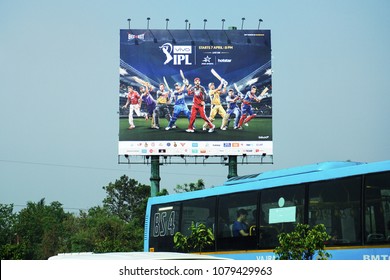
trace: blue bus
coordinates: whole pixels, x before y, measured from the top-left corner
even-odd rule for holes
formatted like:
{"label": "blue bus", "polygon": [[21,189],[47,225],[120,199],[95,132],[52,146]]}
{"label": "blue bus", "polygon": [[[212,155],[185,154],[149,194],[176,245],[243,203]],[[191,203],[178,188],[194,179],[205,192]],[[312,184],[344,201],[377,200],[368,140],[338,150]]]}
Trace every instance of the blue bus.
{"label": "blue bus", "polygon": [[[327,162],[245,176],[240,176],[229,179],[221,186],[210,188],[204,190],[150,198],[148,202],[145,223],[144,251],[155,252],[175,251],[173,237],[176,232],[189,235],[189,228],[192,223],[202,223],[213,230],[215,238],[214,246],[203,253],[226,258],[256,260],[271,260],[276,257],[272,250],[279,245],[277,237],[279,233],[292,231],[298,222],[311,225],[324,224],[331,238],[327,243],[326,250],[333,255],[330,259],[365,260],[390,260],[390,161],[369,163],[349,162]],[[248,227],[248,237],[236,236],[232,227],[237,218],[237,213],[246,212],[246,223]]]}

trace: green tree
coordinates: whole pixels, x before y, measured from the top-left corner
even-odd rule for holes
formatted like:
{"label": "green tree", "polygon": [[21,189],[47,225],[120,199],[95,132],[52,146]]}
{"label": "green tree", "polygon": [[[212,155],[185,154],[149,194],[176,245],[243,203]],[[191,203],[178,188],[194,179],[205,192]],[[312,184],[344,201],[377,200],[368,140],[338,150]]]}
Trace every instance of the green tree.
{"label": "green tree", "polygon": [[205,185],[203,180],[202,179],[198,179],[198,181],[194,183],[188,183],[190,184],[185,183],[184,185],[177,185],[174,189],[175,192],[178,193],[189,192],[194,191],[201,190],[205,189]]}
{"label": "green tree", "polygon": [[[68,213],[64,220],[62,222],[63,233],[60,238],[60,244],[58,249],[58,253],[63,253],[74,252],[72,249],[73,244],[72,243],[74,236],[80,232],[81,228],[80,229],[81,213],[80,216],[79,216],[75,214],[70,214]],[[76,251],[79,252],[81,251]]]}
{"label": "green tree", "polygon": [[117,216],[124,221],[129,222],[132,220],[137,220],[143,225],[145,215],[147,200],[149,196],[150,192],[150,186],[144,185],[139,183],[135,180],[124,175],[120,177],[120,179],[115,181],[115,183],[110,183],[106,186],[103,187],[107,194],[106,198],[103,201],[103,205],[108,208],[111,213]]}
{"label": "green tree", "polygon": [[128,178],[125,174],[120,179],[103,187],[107,194],[106,198],[103,201],[104,207],[108,209],[110,213],[116,216],[120,219],[126,222],[126,226],[127,230],[126,235],[130,243],[125,246],[126,250],[131,251],[139,251],[143,249],[144,225],[147,202],[150,192],[150,186],[138,183],[136,180]]}
{"label": "green tree", "polygon": [[45,198],[36,203],[30,202],[27,203],[27,207],[21,210],[17,216],[17,222],[15,228],[16,233],[18,237],[19,246],[26,249],[21,257],[24,259],[46,259],[51,256],[56,254],[62,245],[61,242],[64,231],[63,226],[63,222],[69,214],[64,212],[61,202],[53,202],[49,205],[45,205]]}
{"label": "green tree", "polygon": [[160,190],[157,194],[157,196],[162,196],[169,195],[169,194],[168,190],[164,188],[165,189]]}
{"label": "green tree", "polygon": [[134,237],[134,231],[131,227],[133,223],[124,221],[117,216],[111,213],[111,212],[108,208],[97,206],[99,207],[94,207],[88,210],[88,213],[82,212],[79,219],[79,231],[72,236],[71,245],[72,243],[71,250],[74,252],[110,252],[133,251],[140,250],[139,232]]}
{"label": "green tree", "polygon": [[8,205],[4,204],[0,204],[0,245],[3,245],[9,243],[13,243],[15,238],[14,233],[15,235],[14,227],[16,220],[16,216],[13,212],[13,204]]}
{"label": "green tree", "polygon": [[174,235],[174,244],[175,248],[182,252],[201,252],[205,249],[210,247],[214,244],[215,238],[214,240],[214,235],[211,228],[207,228],[203,223],[196,225],[193,221],[190,227],[191,234],[188,236],[183,235],[182,233],[178,232]]}
{"label": "green tree", "polygon": [[306,224],[301,224],[299,222],[293,232],[287,233],[280,233],[278,236],[280,246],[276,247],[274,251],[276,255],[276,259],[281,260],[312,260],[315,254],[317,254],[317,259],[324,260],[330,258],[331,256],[325,249],[325,242],[331,238],[329,234],[327,234],[325,226],[321,224],[315,226],[310,229],[310,226]]}
{"label": "green tree", "polygon": [[13,204],[8,205],[4,204],[0,204],[0,260],[13,259],[20,259],[19,252],[17,244],[17,238],[15,230],[15,225],[17,216],[13,212]]}

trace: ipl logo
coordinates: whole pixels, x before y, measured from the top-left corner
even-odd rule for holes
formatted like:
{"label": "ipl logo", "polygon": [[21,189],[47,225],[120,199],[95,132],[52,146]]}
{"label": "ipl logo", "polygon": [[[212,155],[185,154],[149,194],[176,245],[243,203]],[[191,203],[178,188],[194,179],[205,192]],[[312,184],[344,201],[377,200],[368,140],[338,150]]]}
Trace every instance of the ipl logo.
{"label": "ipl logo", "polygon": [[165,65],[172,61],[173,59],[173,64],[176,65],[193,65],[190,61],[190,54],[192,54],[192,46],[173,46],[169,43],[166,43],[159,47],[162,50],[166,57],[164,64]]}

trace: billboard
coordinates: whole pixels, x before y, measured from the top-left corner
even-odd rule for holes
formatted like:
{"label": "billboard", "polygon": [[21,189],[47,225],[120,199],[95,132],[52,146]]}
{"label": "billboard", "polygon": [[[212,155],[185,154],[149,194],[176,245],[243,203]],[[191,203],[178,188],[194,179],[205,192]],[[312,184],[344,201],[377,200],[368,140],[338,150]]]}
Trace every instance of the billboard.
{"label": "billboard", "polygon": [[272,116],[272,79],[270,30],[157,30],[143,29],[131,30],[120,30],[120,63],[119,74],[120,78],[119,101],[119,155],[137,156],[160,155],[208,156],[231,155],[273,155]]}

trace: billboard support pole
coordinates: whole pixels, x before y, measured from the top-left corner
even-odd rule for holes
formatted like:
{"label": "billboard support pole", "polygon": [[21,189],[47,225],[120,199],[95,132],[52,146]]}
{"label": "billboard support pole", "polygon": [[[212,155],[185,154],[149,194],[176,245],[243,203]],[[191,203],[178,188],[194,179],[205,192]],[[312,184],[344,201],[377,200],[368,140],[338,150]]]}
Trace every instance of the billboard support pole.
{"label": "billboard support pole", "polygon": [[228,179],[234,177],[238,176],[237,171],[237,156],[230,155],[228,159]]}
{"label": "billboard support pole", "polygon": [[152,197],[156,196],[157,194],[160,190],[160,179],[161,181],[160,172],[160,167],[159,156],[154,156],[151,156],[151,175],[150,180],[151,184],[150,195]]}

